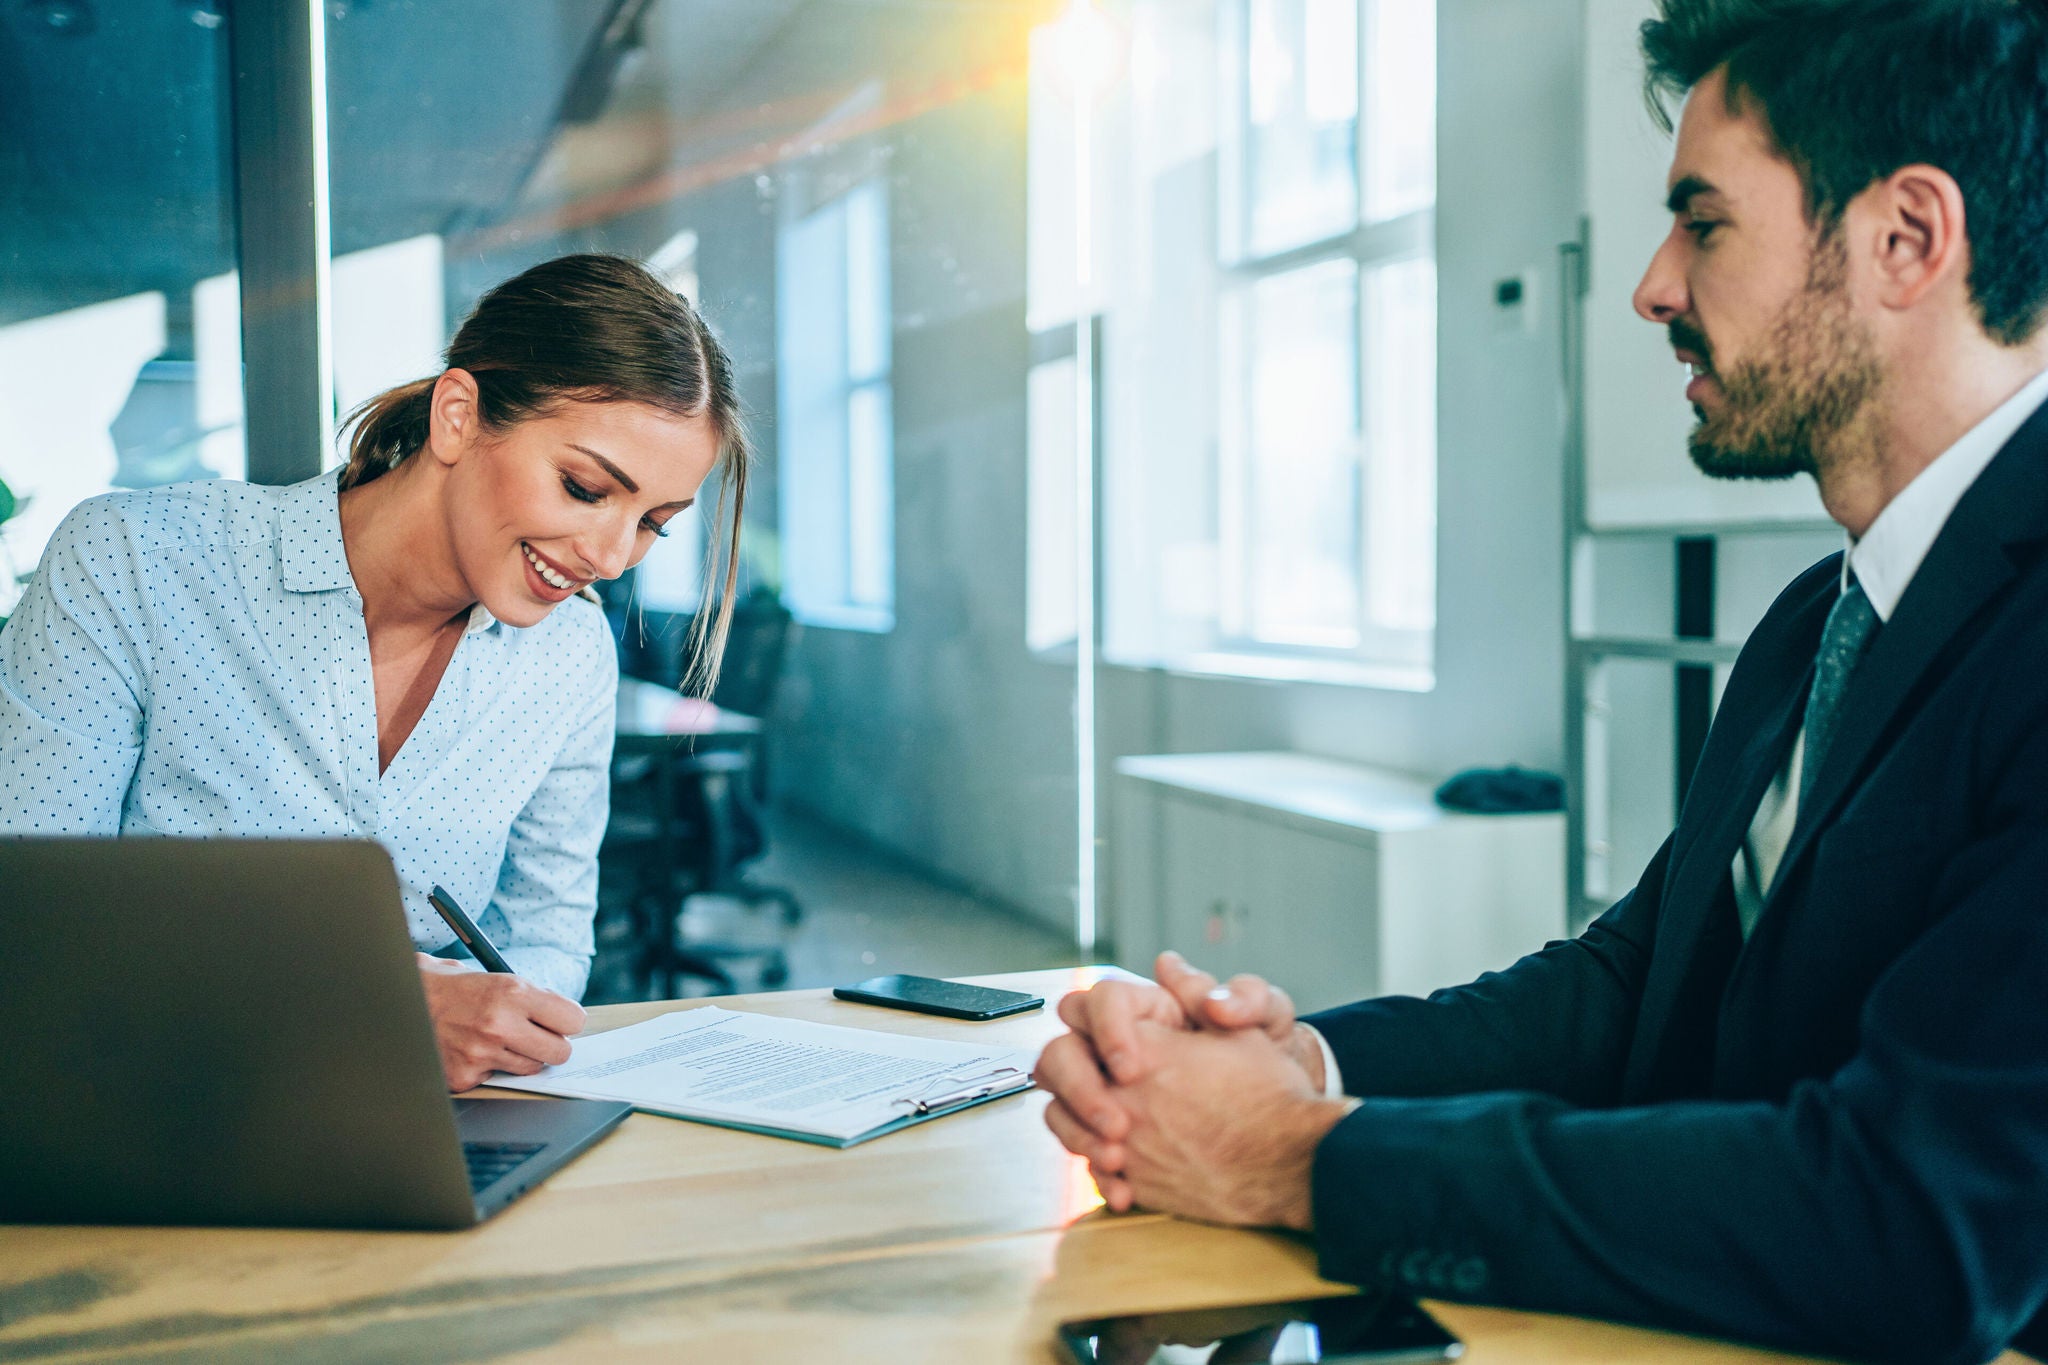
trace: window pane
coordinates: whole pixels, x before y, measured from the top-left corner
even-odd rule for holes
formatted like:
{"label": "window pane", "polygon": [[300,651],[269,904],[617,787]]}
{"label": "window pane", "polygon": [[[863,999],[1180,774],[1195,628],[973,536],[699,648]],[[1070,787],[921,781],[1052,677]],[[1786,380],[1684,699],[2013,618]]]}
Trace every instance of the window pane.
{"label": "window pane", "polygon": [[227,126],[227,32],[222,14],[207,5],[10,5],[0,12],[0,48],[6,55],[0,91],[0,243],[0,476],[17,500],[15,514],[0,524],[0,616],[6,616],[57,524],[80,500],[106,491],[243,474],[238,294],[232,277],[235,243]]}
{"label": "window pane", "polygon": [[1026,637],[1029,648],[1042,651],[1077,639],[1078,578],[1077,551],[1077,368],[1075,358],[1069,357],[1040,364],[1029,371],[1027,393],[1027,445]]}
{"label": "window pane", "polygon": [[887,611],[893,606],[893,483],[891,475],[891,393],[886,383],[854,389],[849,400],[845,515],[849,548],[846,596],[847,604]]}
{"label": "window pane", "polygon": [[776,250],[777,437],[784,488],[780,502],[785,597],[801,616],[825,614],[848,601],[846,342],[847,287],[844,201],[838,200],[784,227]]}
{"label": "window pane", "polygon": [[1249,170],[1249,247],[1252,255],[1271,253],[1347,230],[1357,216],[1357,0],[1249,0],[1246,58],[1246,110],[1248,122],[1244,144]]}
{"label": "window pane", "polygon": [[1436,79],[1435,0],[1368,0],[1367,23],[1366,218],[1375,222],[1431,206],[1435,197]]}
{"label": "window pane", "polygon": [[1342,258],[1263,279],[1251,289],[1248,343],[1250,460],[1242,495],[1248,520],[1250,635],[1259,642],[1350,649],[1359,642],[1358,329],[1358,273],[1356,263]]}
{"label": "window pane", "polygon": [[1369,474],[1366,501],[1367,615],[1373,624],[1390,629],[1428,630],[1434,625],[1436,497],[1436,283],[1434,261],[1418,258],[1371,271],[1365,280],[1367,390],[1365,466]]}
{"label": "window pane", "polygon": [[882,185],[872,182],[848,193],[844,204],[847,263],[848,375],[852,382],[862,382],[883,376],[888,369],[890,346],[889,241],[885,194]]}

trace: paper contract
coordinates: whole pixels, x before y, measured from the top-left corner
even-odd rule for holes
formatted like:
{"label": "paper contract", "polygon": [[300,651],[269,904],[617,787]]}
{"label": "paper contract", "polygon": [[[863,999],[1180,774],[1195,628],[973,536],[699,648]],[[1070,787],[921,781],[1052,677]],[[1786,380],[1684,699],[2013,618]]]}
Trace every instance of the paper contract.
{"label": "paper contract", "polygon": [[1028,1088],[1034,1052],[871,1031],[704,1006],[574,1041],[571,1060],[530,1077],[496,1076],[491,1085],[564,1096],[621,1100],[648,1111],[845,1147],[934,1115]]}

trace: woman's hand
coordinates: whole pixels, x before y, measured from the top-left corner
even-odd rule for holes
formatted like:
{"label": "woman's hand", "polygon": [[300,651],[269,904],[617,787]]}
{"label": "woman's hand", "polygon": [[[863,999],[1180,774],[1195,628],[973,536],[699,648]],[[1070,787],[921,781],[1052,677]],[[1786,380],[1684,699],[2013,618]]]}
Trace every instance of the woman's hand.
{"label": "woman's hand", "polygon": [[511,974],[479,972],[428,954],[416,955],[445,1074],[451,1091],[463,1091],[480,1084],[495,1071],[527,1076],[570,1059],[569,1038],[583,1030],[586,1013],[576,1002]]}

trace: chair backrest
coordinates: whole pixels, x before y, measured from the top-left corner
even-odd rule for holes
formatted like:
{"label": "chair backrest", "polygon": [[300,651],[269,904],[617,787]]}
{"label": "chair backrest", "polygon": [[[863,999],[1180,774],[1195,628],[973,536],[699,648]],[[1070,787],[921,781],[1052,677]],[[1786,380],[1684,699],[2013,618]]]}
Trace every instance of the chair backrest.
{"label": "chair backrest", "polygon": [[711,697],[715,705],[755,717],[766,717],[779,685],[792,624],[792,615],[773,589],[757,586],[736,603],[718,682]]}

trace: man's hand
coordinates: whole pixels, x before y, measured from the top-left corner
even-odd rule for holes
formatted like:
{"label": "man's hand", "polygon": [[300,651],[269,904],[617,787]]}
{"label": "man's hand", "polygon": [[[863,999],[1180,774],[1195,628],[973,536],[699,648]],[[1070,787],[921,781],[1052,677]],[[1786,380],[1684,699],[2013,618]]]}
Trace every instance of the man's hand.
{"label": "man's hand", "polygon": [[1310,1176],[1317,1144],[1348,1112],[1343,1101],[1325,1100],[1285,1049],[1260,1031],[1174,1033],[1146,1023],[1139,1028],[1143,1043],[1157,1060],[1148,1077],[1115,1093],[1130,1116],[1129,1130],[1112,1154],[1119,1181],[1137,1206],[1220,1224],[1311,1229]]}
{"label": "man's hand", "polygon": [[498,1071],[527,1076],[570,1059],[569,1038],[583,1030],[587,1015],[577,1003],[511,974],[475,972],[445,959],[419,953],[418,962],[445,1074],[451,1091],[467,1091]]}
{"label": "man's hand", "polygon": [[1058,1003],[1057,1014],[1074,1032],[1055,1040],[1042,1054],[1034,1074],[1039,1086],[1055,1097],[1045,1116],[1048,1124],[1069,1149],[1091,1157],[1092,1171],[1107,1203],[1119,1211],[1131,1206],[1132,1194],[1120,1177],[1121,1165],[1095,1163],[1094,1153],[1119,1164],[1131,1118],[1112,1090],[1112,1084],[1132,1084],[1148,1076],[1154,1062],[1140,1043],[1140,1025],[1178,1031],[1197,1029],[1258,1031],[1284,1048],[1319,1092],[1324,1078],[1323,1051],[1309,1030],[1296,1022],[1288,995],[1258,977],[1240,974],[1223,987],[1170,950],[1156,959],[1157,984],[1119,980],[1103,981],[1088,991],[1069,994]]}

